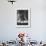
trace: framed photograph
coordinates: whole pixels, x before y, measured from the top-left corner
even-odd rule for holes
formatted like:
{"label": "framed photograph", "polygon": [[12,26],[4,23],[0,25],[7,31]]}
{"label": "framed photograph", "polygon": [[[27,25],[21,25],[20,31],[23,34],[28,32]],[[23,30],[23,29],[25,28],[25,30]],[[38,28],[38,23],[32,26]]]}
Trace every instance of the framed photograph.
{"label": "framed photograph", "polygon": [[22,28],[26,27],[30,27],[31,25],[31,13],[29,8],[24,8],[22,9],[17,9],[16,12],[17,10],[16,15],[16,27],[24,27]]}

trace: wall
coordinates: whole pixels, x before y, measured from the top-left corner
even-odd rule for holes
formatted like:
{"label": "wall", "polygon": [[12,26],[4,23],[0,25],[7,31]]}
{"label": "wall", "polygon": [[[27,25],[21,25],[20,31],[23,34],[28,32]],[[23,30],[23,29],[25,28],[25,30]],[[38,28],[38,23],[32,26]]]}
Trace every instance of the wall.
{"label": "wall", "polygon": [[[46,20],[45,22],[46,18],[46,12],[45,14],[46,10],[45,5],[45,0],[44,1],[42,0],[17,0],[17,2],[12,5],[11,3],[7,2],[7,0],[0,0],[0,40],[11,40],[12,38],[12,40],[16,39],[18,32],[24,31],[25,32],[30,34],[32,39],[35,40],[39,41],[42,40],[46,40],[45,34],[46,36],[46,30],[45,32],[46,28]],[[31,28],[23,28],[25,29],[21,28],[16,28],[16,9],[18,8],[31,8]]]}

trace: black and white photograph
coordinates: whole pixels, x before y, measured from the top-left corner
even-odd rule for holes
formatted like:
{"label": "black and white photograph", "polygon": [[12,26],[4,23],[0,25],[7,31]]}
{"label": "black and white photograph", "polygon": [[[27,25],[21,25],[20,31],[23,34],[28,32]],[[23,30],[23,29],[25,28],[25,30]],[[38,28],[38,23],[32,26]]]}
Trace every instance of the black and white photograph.
{"label": "black and white photograph", "polygon": [[22,27],[26,27],[24,26],[28,27],[30,22],[29,18],[30,20],[30,13],[29,9],[18,9],[17,12],[17,26]]}
{"label": "black and white photograph", "polygon": [[28,10],[17,10],[17,25],[28,25]]}

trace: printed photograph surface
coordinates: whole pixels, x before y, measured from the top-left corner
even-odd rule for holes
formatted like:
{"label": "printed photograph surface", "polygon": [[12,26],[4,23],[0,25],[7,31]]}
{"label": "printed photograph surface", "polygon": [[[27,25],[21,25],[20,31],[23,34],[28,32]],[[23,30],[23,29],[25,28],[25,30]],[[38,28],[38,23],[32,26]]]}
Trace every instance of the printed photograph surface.
{"label": "printed photograph surface", "polygon": [[17,25],[28,25],[28,10],[17,10]]}

